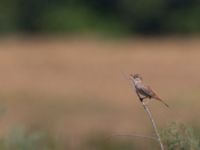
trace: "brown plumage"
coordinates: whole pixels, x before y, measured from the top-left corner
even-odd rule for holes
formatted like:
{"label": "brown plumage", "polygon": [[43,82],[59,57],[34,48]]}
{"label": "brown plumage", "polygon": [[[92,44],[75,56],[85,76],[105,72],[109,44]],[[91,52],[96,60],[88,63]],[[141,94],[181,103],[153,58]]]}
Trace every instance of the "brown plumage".
{"label": "brown plumage", "polygon": [[133,74],[130,75],[135,87],[136,92],[141,101],[143,101],[143,99],[147,98],[151,99],[152,98],[161,102],[166,106],[169,107],[169,105],[164,102],[157,94],[156,92],[152,90],[153,89],[149,87],[151,86],[145,86],[142,81],[143,80],[141,76],[138,74],[131,75]]}

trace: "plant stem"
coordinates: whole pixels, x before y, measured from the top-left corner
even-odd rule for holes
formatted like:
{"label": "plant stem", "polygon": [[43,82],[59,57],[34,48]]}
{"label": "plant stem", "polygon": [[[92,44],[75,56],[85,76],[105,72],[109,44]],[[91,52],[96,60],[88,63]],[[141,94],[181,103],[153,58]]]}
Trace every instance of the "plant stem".
{"label": "plant stem", "polygon": [[160,145],[160,149],[163,150],[164,150],[164,147],[159,134],[156,124],[151,113],[151,112],[147,106],[142,102],[142,104],[144,108],[144,109],[148,115],[149,119],[150,118],[152,125],[157,137],[157,139]]}
{"label": "plant stem", "polygon": [[132,137],[135,138],[133,137],[138,138],[143,138],[152,140],[157,141],[157,138],[152,136],[148,136],[139,134],[115,134],[108,137],[109,138],[114,136],[125,137]]}

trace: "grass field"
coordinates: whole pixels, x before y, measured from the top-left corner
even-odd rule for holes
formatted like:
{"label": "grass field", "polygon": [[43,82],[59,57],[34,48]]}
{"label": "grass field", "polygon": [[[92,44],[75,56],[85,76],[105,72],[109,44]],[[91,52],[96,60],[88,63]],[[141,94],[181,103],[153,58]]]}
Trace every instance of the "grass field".
{"label": "grass field", "polygon": [[128,81],[124,77],[122,73],[138,73],[142,74],[145,82],[153,87],[166,102],[170,105],[170,110],[156,100],[149,103],[151,109],[160,129],[171,122],[176,121],[191,125],[200,128],[200,121],[198,117],[200,105],[200,39],[196,38],[180,39],[176,38],[146,39],[108,40],[84,38],[8,38],[0,40],[0,90],[1,114],[0,132],[2,136],[6,135],[14,126],[23,126],[31,130],[44,130],[49,132],[55,137],[68,141],[72,147],[83,141],[84,137],[90,135],[100,132],[111,134],[126,134],[135,133],[150,134],[151,130],[151,125]]}

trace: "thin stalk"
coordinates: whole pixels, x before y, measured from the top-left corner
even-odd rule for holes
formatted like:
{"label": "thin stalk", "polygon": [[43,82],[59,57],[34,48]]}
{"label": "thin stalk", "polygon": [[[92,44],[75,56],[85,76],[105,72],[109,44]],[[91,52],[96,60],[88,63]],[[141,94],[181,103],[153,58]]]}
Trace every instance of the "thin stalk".
{"label": "thin stalk", "polygon": [[150,110],[149,109],[143,102],[142,104],[144,109],[148,115],[149,119],[150,118],[152,125],[157,137],[157,141],[158,141],[160,145],[160,149],[163,150],[164,150],[164,147],[160,137],[160,134],[159,134],[157,126],[154,120]]}
{"label": "thin stalk", "polygon": [[155,137],[149,136],[138,134],[114,134],[108,137],[109,138],[110,138],[114,136],[125,137],[139,138],[143,138],[151,140],[157,141],[157,138]]}

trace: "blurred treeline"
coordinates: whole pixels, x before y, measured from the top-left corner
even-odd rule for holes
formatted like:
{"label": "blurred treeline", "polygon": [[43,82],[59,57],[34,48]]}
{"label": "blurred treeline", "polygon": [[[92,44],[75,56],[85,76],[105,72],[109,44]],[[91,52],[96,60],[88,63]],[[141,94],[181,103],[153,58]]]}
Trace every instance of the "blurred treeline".
{"label": "blurred treeline", "polygon": [[115,33],[126,34],[175,34],[196,33],[200,32],[200,0],[0,0],[0,33],[16,33],[20,32],[41,33],[70,33],[91,32],[115,34]]}

